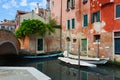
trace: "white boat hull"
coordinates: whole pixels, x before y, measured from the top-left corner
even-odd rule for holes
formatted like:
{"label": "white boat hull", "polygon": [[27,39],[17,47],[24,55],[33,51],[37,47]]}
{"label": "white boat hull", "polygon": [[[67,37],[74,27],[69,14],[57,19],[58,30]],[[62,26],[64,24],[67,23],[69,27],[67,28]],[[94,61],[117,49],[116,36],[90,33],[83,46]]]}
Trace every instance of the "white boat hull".
{"label": "white boat hull", "polygon": [[80,65],[78,65],[78,60],[68,58],[64,57],[58,57],[58,59],[66,63],[73,65],[81,66],[92,67],[96,67],[96,65],[88,63],[84,61],[80,61]]}
{"label": "white boat hull", "polygon": [[[84,56],[80,56],[80,61],[84,61],[91,64],[104,64],[108,62],[109,58],[95,58]],[[78,60],[78,56],[77,55],[73,55],[66,52],[68,51],[64,51],[63,56],[65,57],[69,57],[69,58]]]}
{"label": "white boat hull", "polygon": [[93,64],[106,64],[107,63],[109,59],[105,58],[104,59],[96,60],[87,60],[83,59],[85,60],[81,59],[81,61],[83,61]]}

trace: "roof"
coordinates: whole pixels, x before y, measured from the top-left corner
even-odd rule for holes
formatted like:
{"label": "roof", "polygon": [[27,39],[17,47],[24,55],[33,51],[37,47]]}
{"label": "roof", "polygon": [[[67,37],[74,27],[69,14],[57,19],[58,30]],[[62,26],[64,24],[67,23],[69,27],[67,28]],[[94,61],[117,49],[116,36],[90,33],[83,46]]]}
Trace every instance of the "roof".
{"label": "roof", "polygon": [[13,20],[4,20],[4,21],[0,23],[0,26],[15,26],[15,21]]}
{"label": "roof", "polygon": [[17,11],[18,16],[19,15],[28,13],[29,12],[18,10]]}

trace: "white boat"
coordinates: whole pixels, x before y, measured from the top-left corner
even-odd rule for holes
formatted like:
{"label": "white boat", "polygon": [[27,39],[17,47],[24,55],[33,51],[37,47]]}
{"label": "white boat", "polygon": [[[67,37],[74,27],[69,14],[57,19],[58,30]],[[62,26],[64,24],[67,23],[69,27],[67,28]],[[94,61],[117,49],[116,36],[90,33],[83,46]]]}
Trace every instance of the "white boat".
{"label": "white boat", "polygon": [[[84,61],[88,63],[95,64],[104,64],[108,62],[109,58],[95,58],[84,56],[80,56],[80,61]],[[79,56],[70,54],[66,51],[64,51],[63,55],[65,56],[63,57],[68,57],[72,59],[78,59],[78,57]]]}
{"label": "white boat", "polygon": [[80,60],[85,61],[89,63],[96,64],[104,64],[108,62],[109,58],[97,58],[85,57],[81,56],[80,59]]}
{"label": "white boat", "polygon": [[81,66],[92,67],[96,67],[96,65],[88,63],[84,61],[80,61],[80,64],[78,64],[78,60],[74,59],[72,59],[65,57],[58,57],[58,59],[64,62],[72,65]]}

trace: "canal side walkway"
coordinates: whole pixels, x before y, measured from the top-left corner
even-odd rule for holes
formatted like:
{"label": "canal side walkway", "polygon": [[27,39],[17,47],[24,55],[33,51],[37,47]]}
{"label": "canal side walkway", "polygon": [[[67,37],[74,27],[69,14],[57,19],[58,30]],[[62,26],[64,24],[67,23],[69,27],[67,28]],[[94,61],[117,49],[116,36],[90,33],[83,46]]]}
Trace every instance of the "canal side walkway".
{"label": "canal side walkway", "polygon": [[51,80],[51,78],[50,78],[41,72],[36,69],[32,67],[0,67],[0,80]]}

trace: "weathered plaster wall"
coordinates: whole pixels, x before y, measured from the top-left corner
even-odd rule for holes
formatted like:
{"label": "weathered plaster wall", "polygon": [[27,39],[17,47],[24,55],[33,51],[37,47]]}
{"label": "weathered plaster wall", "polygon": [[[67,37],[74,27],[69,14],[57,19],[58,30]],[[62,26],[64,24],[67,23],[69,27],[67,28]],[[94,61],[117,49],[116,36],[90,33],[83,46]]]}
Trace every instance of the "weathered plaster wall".
{"label": "weathered plaster wall", "polygon": [[[44,47],[42,48],[44,48],[42,53],[45,52],[58,51],[60,51],[60,29],[55,29],[55,33],[53,33],[50,35],[46,35],[43,39],[44,41],[43,40],[44,44],[43,42]],[[37,54],[37,40],[38,38],[42,38],[41,36],[37,35],[32,35],[29,37],[25,37],[24,44],[24,49],[25,49],[31,53],[35,54],[36,52]]]}
{"label": "weathered plaster wall", "polygon": [[[120,4],[120,1],[118,0],[113,0],[115,2],[111,2],[112,0],[87,0],[89,1],[85,4],[82,4],[82,0],[75,0],[75,9],[70,9],[70,11],[66,11],[66,8],[67,0],[63,0],[62,7],[62,46],[63,50],[71,49],[70,50],[70,52],[75,53],[79,52],[78,51],[78,47],[79,41],[80,39],[80,45],[81,43],[81,39],[86,38],[87,38],[88,42],[88,48],[87,52],[80,52],[83,54],[87,53],[88,54],[92,56],[96,56],[97,44],[95,44],[94,39],[94,35],[99,34],[101,39],[101,41],[99,45],[99,56],[102,57],[108,57],[113,60],[114,60],[114,57],[118,60],[120,61],[120,57],[119,55],[115,55],[114,50],[114,34],[113,36],[114,31],[120,31],[120,19],[116,19],[115,16],[115,8],[117,4]],[[98,11],[100,11],[100,22],[91,23],[91,14]],[[69,30],[66,29],[67,22],[65,21],[70,20],[73,18],[75,18],[75,29]],[[59,0],[50,0],[56,2],[54,3],[59,6],[57,8],[51,8],[51,12],[55,14],[58,18],[59,20],[60,18],[60,14],[56,14],[61,12],[56,12],[58,8],[60,5],[60,4]],[[88,26],[84,27],[83,26],[83,16],[84,14],[88,14]],[[66,40],[67,36],[68,38],[69,36],[70,40],[69,45]],[[75,37],[77,40],[74,44],[73,40]],[[66,47],[69,46],[68,48]]]}

